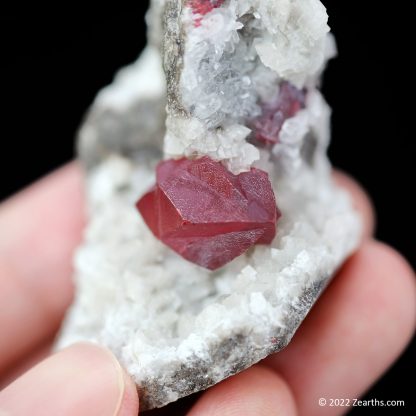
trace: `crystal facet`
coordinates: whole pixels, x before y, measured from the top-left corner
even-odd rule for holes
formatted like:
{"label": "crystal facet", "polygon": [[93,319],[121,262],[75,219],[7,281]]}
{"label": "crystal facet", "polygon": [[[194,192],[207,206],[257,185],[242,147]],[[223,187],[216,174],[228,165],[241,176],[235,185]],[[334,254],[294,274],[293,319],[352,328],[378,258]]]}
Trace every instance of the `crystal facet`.
{"label": "crystal facet", "polygon": [[137,202],[137,206],[146,223],[154,235],[186,259],[206,268],[213,270],[223,266],[255,244],[268,244],[273,240],[276,230],[276,222],[280,215],[276,205],[275,197],[267,173],[255,168],[237,175],[232,174],[222,164],[207,157],[194,160],[184,159],[161,161],[157,168],[157,184]]}

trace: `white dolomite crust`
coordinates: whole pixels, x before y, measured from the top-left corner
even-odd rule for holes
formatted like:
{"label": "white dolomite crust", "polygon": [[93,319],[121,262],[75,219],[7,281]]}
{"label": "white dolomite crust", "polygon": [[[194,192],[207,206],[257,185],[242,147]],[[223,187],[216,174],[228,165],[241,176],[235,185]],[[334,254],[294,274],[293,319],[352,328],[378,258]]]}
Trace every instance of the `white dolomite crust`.
{"label": "white dolomite crust", "polygon": [[[177,30],[177,0],[154,0],[149,19],[156,28],[148,48],[137,62],[121,72],[113,84],[100,92],[80,132],[79,143],[80,156],[88,168],[86,187],[89,220],[82,245],[75,255],[76,295],[57,342],[58,348],[83,340],[99,343],[111,349],[138,385],[142,410],[163,406],[182,397],[206,388],[250,366],[286,345],[333,274],[358,245],[362,227],[347,195],[332,182],[326,152],[329,141],[329,108],[315,86],[322,65],[335,49],[327,36],[326,15],[318,0],[231,0],[201,18],[201,26],[182,28],[179,41],[185,50],[184,55],[165,56],[171,47],[165,37],[164,48],[167,85],[163,77],[159,54],[161,25],[158,16],[165,10],[165,29],[171,34]],[[276,238],[271,245],[258,245],[220,269],[212,272],[186,261],[155,238],[135,208],[136,201],[154,184],[156,164],[162,156],[164,135],[166,156],[191,156],[204,154],[221,161],[236,173],[255,166],[268,172],[282,216],[278,223]],[[257,148],[245,140],[250,134],[246,117],[260,111],[258,102],[276,94],[281,79],[308,86],[305,107],[283,124],[278,143],[270,150]],[[238,73],[229,85],[208,79],[192,84],[197,51],[193,31],[210,44],[211,20],[216,22],[216,46],[222,48],[213,65],[219,64],[218,76],[235,64]],[[208,83],[214,90],[214,99],[222,89],[225,97],[233,101],[231,106],[219,105],[211,115],[202,117]],[[185,6],[180,14],[182,24],[195,18]],[[254,65],[245,67],[241,57],[256,55]],[[238,27],[254,25],[247,29],[248,48]],[[164,127],[166,99],[168,104],[167,131]],[[234,54],[234,58],[220,61],[224,53]],[[205,56],[213,45],[208,45],[199,52]]]}
{"label": "white dolomite crust", "polygon": [[[307,85],[313,88],[327,59],[333,56],[335,50],[329,30],[325,9],[319,0],[228,0],[220,8],[215,8],[204,16],[196,15],[189,2],[179,13],[177,20],[180,27],[179,39],[184,43],[183,56],[176,69],[180,76],[175,105],[168,105],[169,115],[164,152],[169,156],[177,157],[195,154],[207,155],[216,160],[224,161],[229,170],[235,173],[249,170],[255,161],[257,153],[253,145],[246,143],[250,130],[240,128],[250,119],[260,114],[259,100],[265,100],[276,92],[279,81],[286,80],[301,88]],[[209,138],[200,141],[200,136],[195,136],[195,119],[203,123],[202,129],[210,129]],[[225,151],[221,144],[224,136],[233,143],[232,150]],[[188,116],[179,115],[176,106],[178,100]],[[176,77],[172,82],[177,84]]]}
{"label": "white dolomite crust", "polygon": [[229,125],[216,132],[206,129],[205,124],[195,118],[190,119],[180,118],[173,119],[168,117],[167,124],[167,131],[164,142],[165,144],[164,150],[169,155],[183,155],[188,157],[198,154],[203,154],[209,156],[215,160],[219,159],[228,161],[227,165],[233,173],[238,173],[247,170],[247,165],[250,165],[259,159],[259,150],[254,146],[244,140],[251,130],[241,124]]}

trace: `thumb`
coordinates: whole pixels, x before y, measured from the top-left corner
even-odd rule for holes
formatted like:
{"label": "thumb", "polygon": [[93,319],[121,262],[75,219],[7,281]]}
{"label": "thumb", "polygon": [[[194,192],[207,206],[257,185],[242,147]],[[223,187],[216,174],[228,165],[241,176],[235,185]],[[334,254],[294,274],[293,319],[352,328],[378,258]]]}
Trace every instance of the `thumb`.
{"label": "thumb", "polygon": [[74,416],[138,416],[138,398],[135,385],[122,368],[116,359],[110,351],[92,344],[80,343],[63,350],[41,362],[0,392],[0,416],[9,416],[31,415],[36,416],[51,415]]}

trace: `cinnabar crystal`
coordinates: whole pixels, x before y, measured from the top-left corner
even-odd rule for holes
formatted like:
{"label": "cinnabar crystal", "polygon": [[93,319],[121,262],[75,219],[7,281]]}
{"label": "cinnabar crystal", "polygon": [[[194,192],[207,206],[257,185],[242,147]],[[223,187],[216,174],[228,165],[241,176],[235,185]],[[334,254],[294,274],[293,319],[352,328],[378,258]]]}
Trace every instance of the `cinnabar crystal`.
{"label": "cinnabar crystal", "polygon": [[252,122],[252,127],[255,134],[255,138],[259,141],[268,144],[276,144],[279,140],[279,135],[284,122],[288,119],[296,115],[298,111],[305,107],[305,90],[300,90],[288,82],[281,82],[278,94],[269,102],[261,104],[262,114]]}
{"label": "cinnabar crystal", "polygon": [[223,4],[224,0],[189,0],[189,3],[194,13],[204,15],[216,8],[220,7]]}
{"label": "cinnabar crystal", "polygon": [[222,164],[207,157],[193,160],[185,159],[161,161],[157,167],[157,184],[137,202],[137,207],[148,226],[155,236],[187,260],[212,270],[221,267],[243,253],[255,244],[270,244],[276,234],[276,222],[280,215],[270,181],[266,172],[255,168],[237,175],[232,174]]}
{"label": "cinnabar crystal", "polygon": [[219,7],[223,4],[224,0],[189,0],[189,4],[192,9],[193,13],[201,16],[199,16],[194,19],[194,24],[197,28],[201,25],[202,17],[200,17],[210,12],[215,8]]}

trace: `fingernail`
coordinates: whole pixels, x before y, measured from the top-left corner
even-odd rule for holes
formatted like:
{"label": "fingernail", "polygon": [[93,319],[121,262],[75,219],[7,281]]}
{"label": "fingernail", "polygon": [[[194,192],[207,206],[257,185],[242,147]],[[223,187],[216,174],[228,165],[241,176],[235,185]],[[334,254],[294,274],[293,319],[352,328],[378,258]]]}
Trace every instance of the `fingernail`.
{"label": "fingernail", "polygon": [[121,366],[110,351],[92,344],[80,343],[70,347],[52,356],[35,367],[21,377],[0,393],[0,412],[16,416],[29,414],[38,415],[44,415],[81,416],[118,416],[125,390],[125,378]]}

